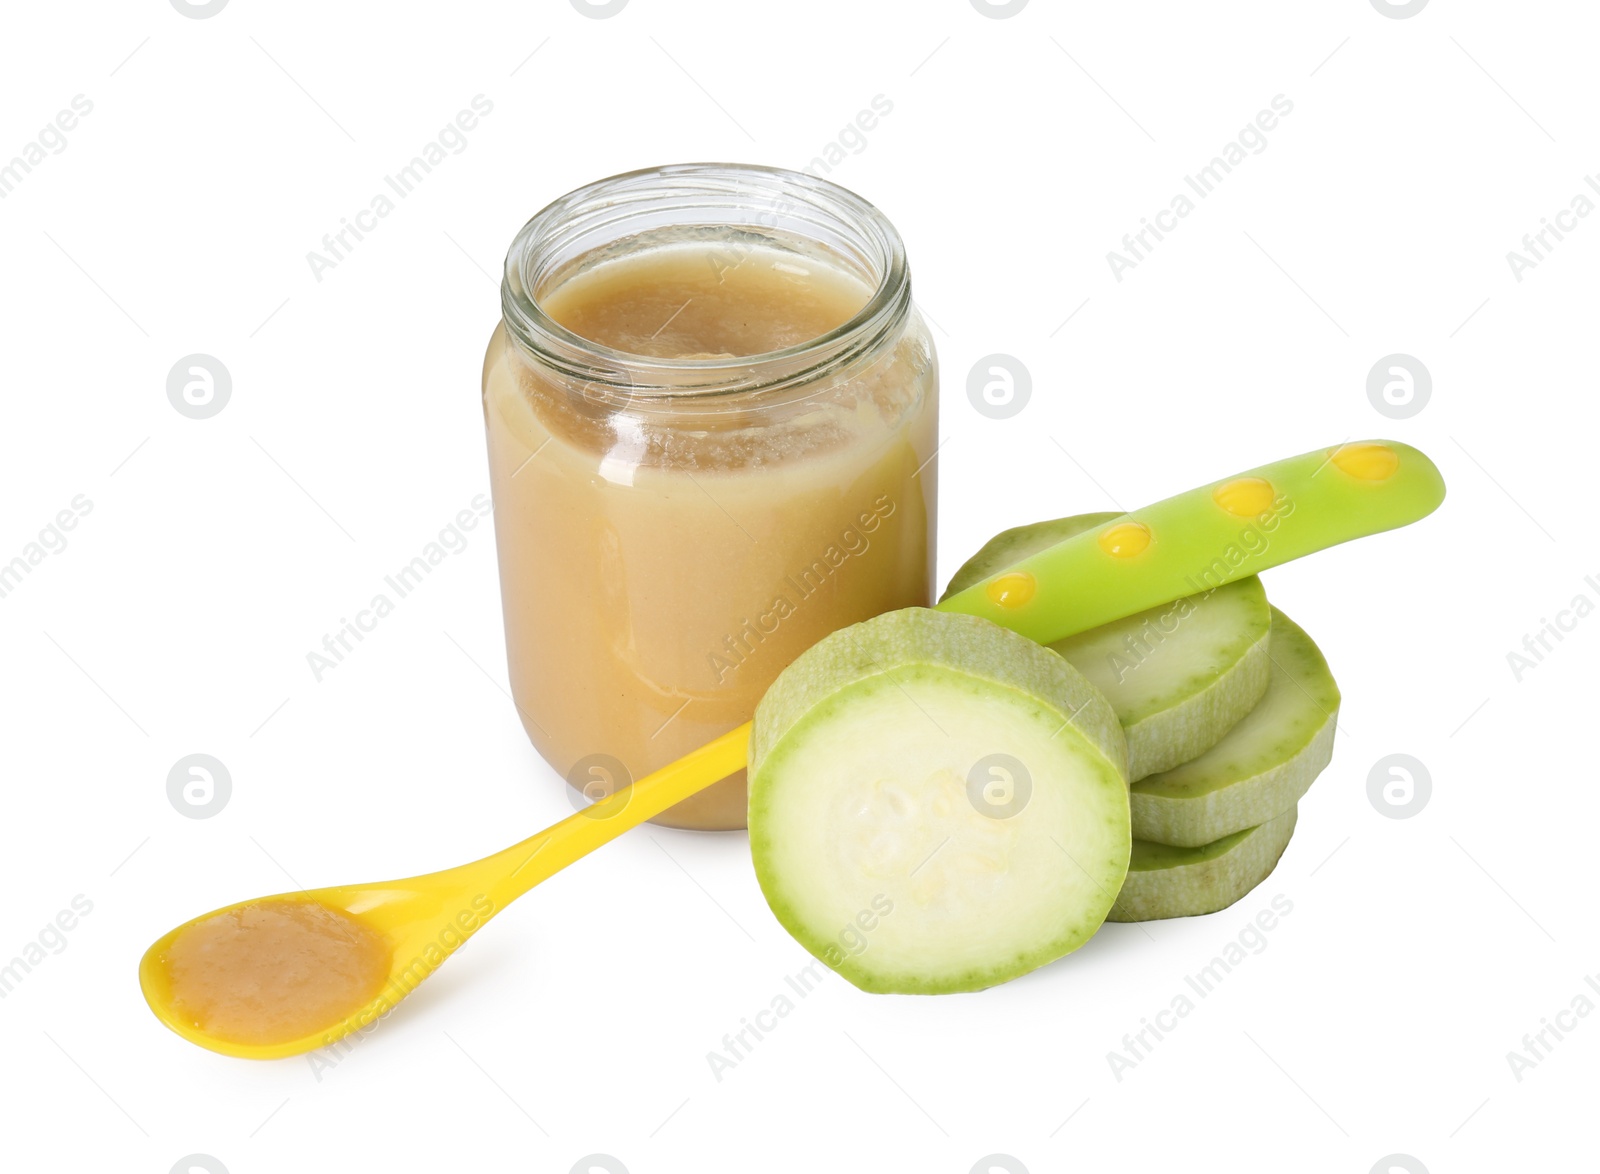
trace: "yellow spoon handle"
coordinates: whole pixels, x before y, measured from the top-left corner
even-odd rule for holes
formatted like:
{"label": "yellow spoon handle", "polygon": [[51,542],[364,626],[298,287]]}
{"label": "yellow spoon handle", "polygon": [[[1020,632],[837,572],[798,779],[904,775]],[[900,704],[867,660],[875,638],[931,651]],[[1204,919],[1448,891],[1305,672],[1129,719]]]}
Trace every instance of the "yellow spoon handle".
{"label": "yellow spoon handle", "polygon": [[694,751],[525,840],[472,866],[473,872],[482,875],[499,908],[577,860],[688,797],[745,767],[751,723],[747,722]]}

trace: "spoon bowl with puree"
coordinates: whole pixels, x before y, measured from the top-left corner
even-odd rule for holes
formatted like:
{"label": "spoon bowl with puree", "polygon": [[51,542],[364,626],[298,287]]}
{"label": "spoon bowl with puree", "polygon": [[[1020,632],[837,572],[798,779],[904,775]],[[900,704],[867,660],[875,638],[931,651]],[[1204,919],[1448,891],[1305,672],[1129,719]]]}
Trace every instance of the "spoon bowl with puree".
{"label": "spoon bowl with puree", "polygon": [[283,1058],[324,1047],[382,1018],[496,913],[562,868],[704,787],[744,767],[750,726],[746,724],[628,787],[624,787],[532,837],[486,858],[447,870],[390,882],[344,885],[259,898],[221,908],[180,925],[151,944],[141,960],[139,974],[143,995],[158,1019],[184,1039],[222,1054],[255,1059]]}

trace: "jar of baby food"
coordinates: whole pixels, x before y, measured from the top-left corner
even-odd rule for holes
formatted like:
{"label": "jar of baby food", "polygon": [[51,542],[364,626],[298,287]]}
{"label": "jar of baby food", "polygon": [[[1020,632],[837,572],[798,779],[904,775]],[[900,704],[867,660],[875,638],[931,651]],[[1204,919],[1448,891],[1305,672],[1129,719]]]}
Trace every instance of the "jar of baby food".
{"label": "jar of baby food", "polygon": [[[511,689],[526,731],[540,754],[578,789],[605,794],[748,720],[767,685],[802,651],[834,630],[888,610],[930,603],[934,558],[937,386],[933,343],[911,300],[909,273],[900,236],[875,207],[835,184],[802,173],[744,165],[681,165],[627,173],[580,188],[537,213],[512,242],[503,270],[502,319],[485,356],[483,392]],[[746,826],[743,772],[666,811],[657,821],[675,827],[726,829]]]}

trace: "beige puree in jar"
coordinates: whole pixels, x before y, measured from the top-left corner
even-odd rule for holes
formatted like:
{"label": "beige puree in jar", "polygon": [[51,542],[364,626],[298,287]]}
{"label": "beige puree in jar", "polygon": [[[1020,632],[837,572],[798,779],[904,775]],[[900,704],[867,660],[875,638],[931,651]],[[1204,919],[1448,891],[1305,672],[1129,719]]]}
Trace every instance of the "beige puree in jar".
{"label": "beige puree in jar", "polygon": [[[668,397],[597,391],[534,361],[499,329],[485,357],[484,394],[511,687],[528,733],[539,752],[575,786],[606,792],[667,763],[749,719],[767,685],[801,652],[831,631],[891,609],[931,602],[936,394],[932,345],[913,309],[905,329],[854,362],[778,389]],[[731,265],[726,244],[666,235],[660,247],[628,249],[567,266],[534,296],[548,317],[583,339],[635,355],[670,360],[762,355],[813,340],[850,322],[874,293],[857,274],[819,249],[740,244]],[[745,782],[742,772],[657,817],[669,826],[720,829],[746,826]]]}

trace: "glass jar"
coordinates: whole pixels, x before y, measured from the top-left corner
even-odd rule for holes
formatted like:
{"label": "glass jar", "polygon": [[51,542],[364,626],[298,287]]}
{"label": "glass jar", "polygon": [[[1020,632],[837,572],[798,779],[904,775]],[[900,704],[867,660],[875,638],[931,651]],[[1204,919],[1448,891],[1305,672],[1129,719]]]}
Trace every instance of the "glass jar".
{"label": "glass jar", "polygon": [[[933,343],[911,302],[909,273],[899,235],[875,207],[835,184],[796,172],[741,165],[681,165],[624,174],[580,188],[539,212],[518,234],[505,259],[502,318],[484,361],[483,392],[511,689],[527,733],[540,754],[578,789],[608,793],[748,720],[767,685],[801,652],[832,631],[891,609],[931,603],[935,528],[937,381]],[[741,771],[656,818],[668,826],[725,830],[746,826],[745,779]]]}

